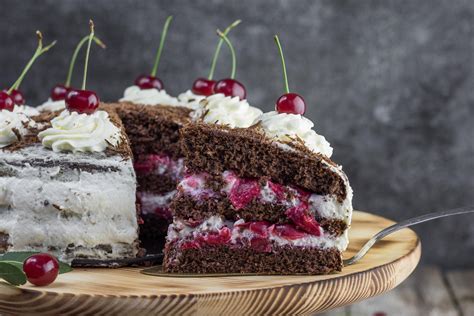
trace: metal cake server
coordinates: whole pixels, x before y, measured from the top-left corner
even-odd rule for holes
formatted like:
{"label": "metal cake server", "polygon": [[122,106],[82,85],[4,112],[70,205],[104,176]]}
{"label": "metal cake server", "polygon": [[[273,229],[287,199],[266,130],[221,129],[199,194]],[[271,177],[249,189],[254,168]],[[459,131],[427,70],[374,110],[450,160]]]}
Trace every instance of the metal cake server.
{"label": "metal cake server", "polygon": [[428,221],[444,217],[463,214],[470,213],[474,213],[474,206],[463,207],[454,209],[436,212],[423,215],[402,221],[397,223],[382,230],[376,234],[370,239],[366,243],[354,256],[350,258],[343,261],[344,266],[352,265],[364,257],[373,245],[388,235],[395,232],[408,227]]}

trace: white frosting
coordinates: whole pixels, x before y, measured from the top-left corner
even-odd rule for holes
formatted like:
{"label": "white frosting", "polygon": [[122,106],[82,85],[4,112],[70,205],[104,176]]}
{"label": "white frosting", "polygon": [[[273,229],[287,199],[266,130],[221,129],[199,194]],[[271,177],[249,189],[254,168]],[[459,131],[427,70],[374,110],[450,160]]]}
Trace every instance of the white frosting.
{"label": "white frosting", "polygon": [[65,109],[66,107],[66,105],[65,100],[61,100],[55,101],[50,98],[48,100],[41,105],[37,107],[37,111],[38,109],[40,112],[44,111],[53,112]]}
{"label": "white frosting", "polygon": [[238,97],[229,97],[222,94],[214,94],[202,100],[201,103],[206,114],[203,119],[204,122],[212,124],[216,124],[227,125],[232,128],[245,128],[251,126],[257,117],[263,114],[260,109],[250,106],[247,100],[242,100]]}
{"label": "white frosting", "polygon": [[181,104],[177,98],[173,97],[166,93],[164,89],[160,90],[156,89],[141,89],[137,86],[134,85],[127,88],[124,92],[124,97],[119,100],[123,102],[126,101],[131,102],[136,104],[153,105],[161,105],[180,106]]}
{"label": "white frosting", "polygon": [[199,102],[206,98],[205,96],[201,95],[194,94],[191,90],[187,90],[187,91],[178,95],[178,99],[180,103],[184,106],[189,108],[193,110],[199,110],[201,107]]}
{"label": "white frosting", "polygon": [[264,114],[257,118],[254,123],[260,122],[260,124],[267,136],[281,142],[293,142],[299,139],[304,142],[305,146],[312,151],[316,153],[320,153],[324,155],[328,158],[332,156],[333,150],[329,143],[324,136],[319,135],[313,130],[314,124],[312,121],[298,114],[279,113],[275,111],[271,111]]}
{"label": "white frosting", "polygon": [[39,115],[40,113],[36,108],[26,105],[15,105],[15,110],[13,111],[21,112],[30,117],[33,116]]}
{"label": "white frosting", "polygon": [[110,145],[114,147],[120,143],[121,139],[121,130],[111,122],[107,112],[103,111],[97,111],[92,114],[80,114],[76,112],[70,112],[66,110],[51,121],[52,127],[39,133],[38,136],[44,146],[52,149],[56,152],[62,151],[83,152],[102,152]]}
{"label": "white frosting", "polygon": [[22,136],[28,133],[28,129],[24,126],[28,124],[31,126],[34,124],[22,110],[23,109],[15,105],[14,109],[13,111],[3,110],[0,111],[0,148],[3,148],[15,142],[19,141],[16,132]]}
{"label": "white frosting", "polygon": [[[7,251],[51,251],[61,259],[69,262],[76,257],[83,257],[99,259],[119,259],[136,255],[138,249],[136,244],[138,228],[135,201],[136,182],[131,160],[119,156],[107,157],[104,153],[82,154],[56,153],[38,144],[12,152],[0,151],[0,174],[0,232],[9,235],[8,243],[12,246]],[[96,166],[99,170],[80,171],[76,166],[82,164]],[[110,245],[110,251],[100,245]],[[104,173],[101,169],[109,170]]]}

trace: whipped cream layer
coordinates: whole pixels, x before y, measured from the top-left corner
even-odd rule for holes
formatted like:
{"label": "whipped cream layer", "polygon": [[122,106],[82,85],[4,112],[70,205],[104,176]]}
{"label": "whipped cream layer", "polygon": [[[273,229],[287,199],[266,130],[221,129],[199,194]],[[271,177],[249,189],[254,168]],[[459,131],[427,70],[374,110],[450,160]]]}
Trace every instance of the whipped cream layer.
{"label": "whipped cream layer", "polygon": [[289,245],[294,247],[329,248],[335,248],[343,252],[347,247],[348,243],[347,233],[339,237],[334,237],[327,234],[316,236],[306,233],[289,224],[272,224],[265,222],[246,222],[242,219],[234,222],[226,220],[221,216],[212,216],[201,222],[189,222],[181,220],[176,220],[168,227],[167,242],[177,242],[182,249],[186,249],[193,248],[197,249],[207,245],[223,245],[247,247],[251,247],[258,251],[267,252],[271,252],[274,245],[281,246]]}
{"label": "whipped cream layer", "polygon": [[187,90],[187,91],[178,95],[178,99],[182,106],[184,106],[189,108],[193,110],[199,110],[201,107],[200,102],[207,97],[200,95],[194,94],[191,90]]}
{"label": "whipped cream layer", "polygon": [[313,130],[314,124],[311,120],[298,114],[279,113],[275,111],[265,113],[256,119],[254,123],[258,123],[268,137],[283,144],[292,143],[299,143],[303,142],[308,149],[316,153],[320,153],[329,158],[332,157],[333,149],[325,138],[325,137],[318,134]]}
{"label": "whipped cream layer", "polygon": [[160,90],[156,89],[141,89],[137,86],[134,85],[127,88],[124,92],[124,96],[119,100],[122,102],[131,102],[136,104],[151,105],[161,105],[178,106],[182,106],[181,102],[176,98],[169,95],[164,89]]}
{"label": "whipped cream layer", "polygon": [[61,100],[55,101],[50,98],[48,100],[36,108],[38,111],[43,112],[53,112],[61,110],[63,110],[67,107],[66,106],[65,100]]}
{"label": "whipped cream layer", "polygon": [[242,100],[238,97],[229,97],[222,94],[214,94],[203,99],[200,104],[203,108],[204,116],[202,119],[205,123],[214,124],[226,125],[232,128],[246,128],[251,126],[257,117],[262,116],[262,111],[255,107],[250,106],[247,100]]}
{"label": "whipped cream layer", "polygon": [[341,220],[350,225],[352,210],[352,191],[349,186],[346,198],[340,203],[335,195],[321,195],[315,194],[294,186],[286,186],[275,183],[267,179],[251,179],[241,178],[231,171],[225,171],[221,177],[222,186],[219,191],[215,191],[213,186],[209,184],[209,175],[205,173],[193,174],[187,174],[177,186],[178,194],[191,197],[197,201],[202,201],[208,199],[218,199],[226,196],[235,210],[246,208],[254,201],[258,201],[258,203],[284,206],[289,218],[301,213],[320,218]]}
{"label": "whipped cream layer", "polygon": [[174,196],[176,191],[173,190],[169,192],[161,194],[154,193],[148,192],[136,192],[139,199],[141,208],[141,214],[146,215],[153,214],[167,221],[171,221],[172,217],[172,214],[169,208],[169,204],[170,204]]}
{"label": "whipped cream layer", "polygon": [[79,152],[103,152],[107,147],[111,146],[116,147],[122,140],[121,130],[111,122],[108,113],[104,111],[97,111],[92,114],[80,114],[76,112],[71,112],[64,110],[60,115],[51,120],[51,127],[39,133],[38,136],[44,146],[51,149],[56,152],[64,151]]}
{"label": "whipped cream layer", "polygon": [[0,111],[0,148],[3,148],[16,142],[20,140],[20,138],[28,133],[28,128],[35,125],[33,121],[26,115],[21,107],[15,106],[13,111],[3,110]]}
{"label": "whipped cream layer", "polygon": [[118,156],[109,157],[102,153],[80,153],[73,155],[61,152],[57,153],[44,148],[40,143],[11,152],[0,151],[0,175],[0,232],[8,236],[9,251],[26,251],[53,252],[59,259],[69,262],[75,258],[112,259],[134,258],[138,251],[138,229],[135,200],[136,182],[131,160]]}

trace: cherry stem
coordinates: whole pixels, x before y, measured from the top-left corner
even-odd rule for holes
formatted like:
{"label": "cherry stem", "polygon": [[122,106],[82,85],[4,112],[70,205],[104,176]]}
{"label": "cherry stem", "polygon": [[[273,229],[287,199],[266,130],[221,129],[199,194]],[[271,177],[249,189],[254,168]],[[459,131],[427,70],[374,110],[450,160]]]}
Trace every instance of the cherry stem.
{"label": "cherry stem", "polygon": [[286,93],[289,93],[290,91],[288,81],[287,72],[286,68],[285,61],[281,44],[279,40],[278,35],[274,35],[274,39],[279,50],[279,52],[282,64],[285,89]]}
{"label": "cherry stem", "polygon": [[232,44],[225,34],[223,33],[219,30],[217,30],[217,34],[222,38],[229,48],[231,53],[232,61],[232,67],[231,74],[230,78],[233,79],[235,78],[236,68],[236,56],[234,48]]}
{"label": "cherry stem", "polygon": [[90,52],[91,46],[92,41],[94,37],[94,24],[92,20],[89,21],[90,30],[90,34],[88,37],[88,43],[87,47],[86,56],[84,67],[84,73],[83,77],[82,90],[85,90],[86,88],[87,74],[89,59]]}
{"label": "cherry stem", "polygon": [[[81,40],[76,47],[71,59],[68,72],[67,77],[65,84],[66,87],[69,87],[71,83],[72,76],[75,64],[78,54],[85,42],[89,39],[89,35],[81,39]],[[97,45],[104,49],[106,48],[106,45],[97,37],[95,35],[93,39]]]}
{"label": "cherry stem", "polygon": [[[216,65],[217,61],[220,51],[222,45],[224,41],[222,38],[220,38],[214,54],[208,78],[210,80],[212,80],[214,75]],[[234,27],[238,26],[241,22],[241,20],[236,20],[231,24],[224,30],[223,34],[227,35]]]}
{"label": "cherry stem", "polygon": [[36,59],[51,48],[56,44],[56,41],[53,41],[52,43],[45,47],[43,47],[42,39],[43,39],[42,33],[40,31],[36,31],[36,34],[38,38],[38,45],[36,50],[34,54],[25,67],[19,77],[15,82],[10,88],[7,93],[10,94],[14,89],[18,89],[20,86],[25,76],[31,67],[34,63]]}
{"label": "cherry stem", "polygon": [[169,26],[173,18],[173,16],[168,16],[165,22],[162,32],[159,46],[155,59],[154,65],[151,74],[151,76],[155,77],[157,73],[160,59],[164,45]]}

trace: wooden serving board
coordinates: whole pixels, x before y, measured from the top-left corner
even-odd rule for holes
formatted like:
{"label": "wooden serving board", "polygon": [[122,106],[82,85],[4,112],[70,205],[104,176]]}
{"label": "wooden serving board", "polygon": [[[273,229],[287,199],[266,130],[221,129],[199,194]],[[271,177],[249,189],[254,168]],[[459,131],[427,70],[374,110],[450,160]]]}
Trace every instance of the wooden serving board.
{"label": "wooden serving board", "polygon": [[[409,276],[419,262],[421,251],[420,241],[415,233],[408,228],[387,237],[378,243],[359,263],[344,268],[342,273],[323,276],[245,276],[190,278],[158,277],[141,274],[139,268],[105,269],[79,269],[59,277],[53,285],[43,288],[26,285],[18,288],[0,282],[0,314],[126,314],[130,315],[143,314],[229,315],[234,314],[285,314],[289,315],[310,314],[353,303],[382,293],[394,288]],[[364,212],[354,212],[352,227],[350,231],[350,246],[344,257],[352,256],[374,233],[394,223],[387,219]]]}

